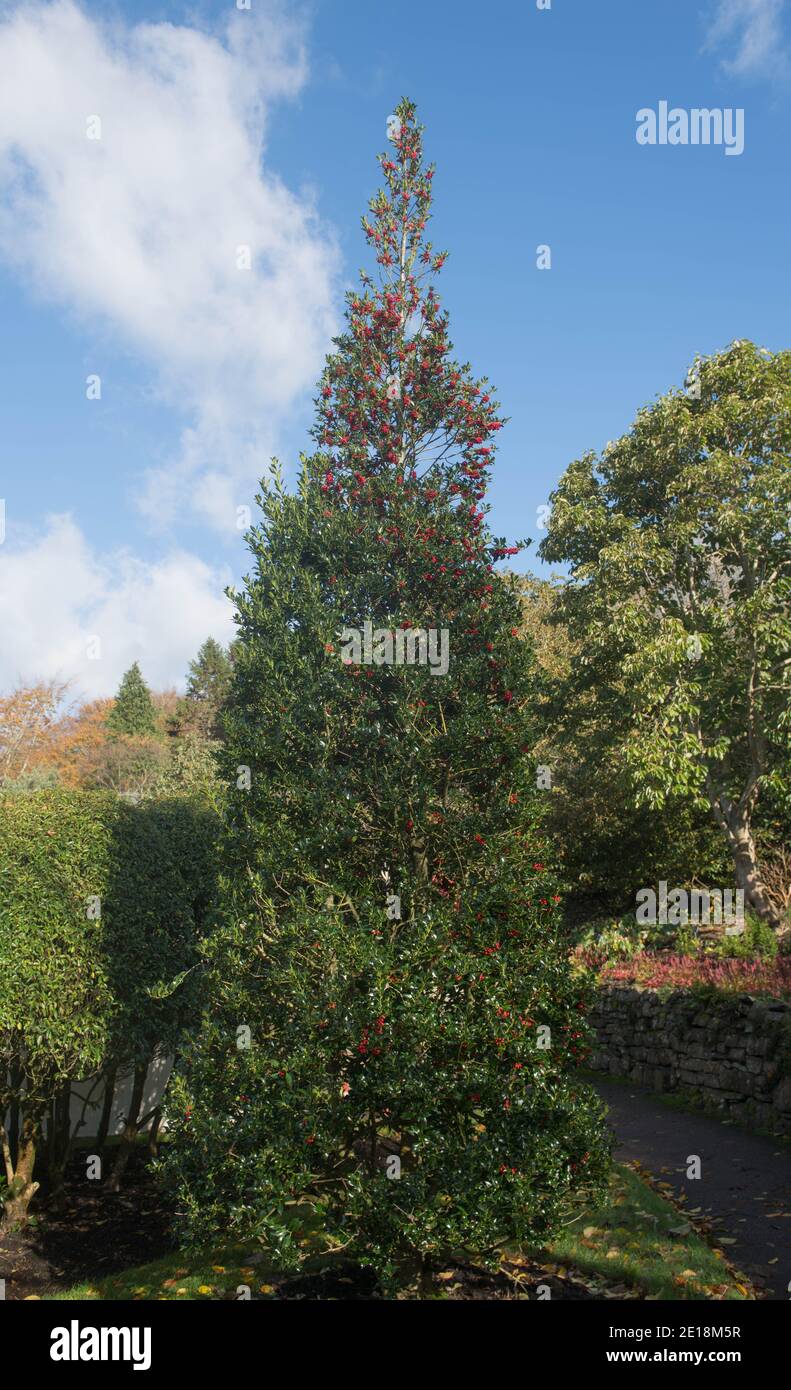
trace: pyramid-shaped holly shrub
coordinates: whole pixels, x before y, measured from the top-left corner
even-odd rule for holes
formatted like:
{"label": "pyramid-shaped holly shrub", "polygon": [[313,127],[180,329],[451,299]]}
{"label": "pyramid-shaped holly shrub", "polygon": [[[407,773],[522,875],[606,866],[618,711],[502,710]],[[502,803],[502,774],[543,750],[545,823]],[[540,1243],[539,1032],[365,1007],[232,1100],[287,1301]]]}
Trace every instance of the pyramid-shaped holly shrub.
{"label": "pyramid-shaped holly shrub", "polygon": [[575,1075],[585,1042],[583,990],[572,972],[540,829],[535,767],[524,757],[532,738],[532,656],[518,634],[519,600],[494,564],[512,551],[487,529],[485,499],[502,421],[493,389],[453,359],[447,321],[432,284],[446,257],[427,240],[434,169],[423,164],[422,130],[405,100],[389,123],[391,151],[380,159],[385,184],[362,223],[379,272],[348,297],[347,326],[327,361],[317,395],[315,452],[303,458],[296,491],[285,491],[276,468],[260,499],[264,519],[248,536],[254,567],[237,599],[239,629],[227,726],[227,776],[233,789],[225,846],[225,916],[207,956],[206,1014],[175,1085],[168,1175],[177,1188],[182,1236],[196,1245],[228,1240],[259,1241],[284,1268],[318,1249],[336,1249],[374,1266],[385,1279],[462,1249],[485,1259],[504,1240],[540,1239],[552,1228],[571,1193],[596,1186],[607,1169],[607,1143],[598,1102]]}

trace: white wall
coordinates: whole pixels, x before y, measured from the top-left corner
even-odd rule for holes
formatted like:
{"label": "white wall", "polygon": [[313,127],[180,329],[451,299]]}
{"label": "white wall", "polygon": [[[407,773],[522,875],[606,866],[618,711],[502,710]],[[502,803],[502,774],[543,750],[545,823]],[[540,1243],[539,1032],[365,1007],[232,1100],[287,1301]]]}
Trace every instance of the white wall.
{"label": "white wall", "polygon": [[[70,1119],[72,1133],[82,1114],[84,1102],[90,1095],[90,1101],[85,1110],[83,1126],[76,1132],[76,1140],[95,1137],[101,1117],[104,1098],[104,1086],[93,1081],[73,1083],[71,1096]],[[162,1100],[172,1068],[172,1058],[156,1058],[149,1069],[144,1092],[141,1114],[145,1115]],[[112,1105],[109,1134],[116,1135],[123,1129],[131,1097],[133,1075],[131,1069],[126,1075],[119,1076]]]}
{"label": "white wall", "polygon": [[[100,1123],[104,1099],[104,1084],[94,1079],[72,1083],[70,1110],[70,1127],[77,1141],[95,1137]],[[162,1101],[172,1069],[172,1057],[156,1058],[149,1068],[144,1091],[141,1114],[145,1115]],[[132,1069],[118,1077],[111,1111],[109,1135],[117,1135],[122,1131],[130,1102],[133,1080]],[[84,1124],[75,1132],[75,1127],[82,1118]],[[7,1127],[10,1117],[6,1115],[4,1122]]]}

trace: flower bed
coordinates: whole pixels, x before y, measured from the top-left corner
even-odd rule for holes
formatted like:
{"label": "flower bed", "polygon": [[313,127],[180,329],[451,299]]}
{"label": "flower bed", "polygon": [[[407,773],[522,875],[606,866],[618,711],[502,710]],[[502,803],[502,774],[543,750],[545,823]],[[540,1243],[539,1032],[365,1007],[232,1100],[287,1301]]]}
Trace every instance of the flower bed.
{"label": "flower bed", "polygon": [[745,994],[791,1000],[791,957],[785,956],[769,960],[724,959],[702,954],[694,956],[640,952],[626,959],[602,962],[600,953],[594,950],[579,952],[586,964],[597,970],[599,984],[604,985],[635,985],[648,989],[706,989],[727,994]]}

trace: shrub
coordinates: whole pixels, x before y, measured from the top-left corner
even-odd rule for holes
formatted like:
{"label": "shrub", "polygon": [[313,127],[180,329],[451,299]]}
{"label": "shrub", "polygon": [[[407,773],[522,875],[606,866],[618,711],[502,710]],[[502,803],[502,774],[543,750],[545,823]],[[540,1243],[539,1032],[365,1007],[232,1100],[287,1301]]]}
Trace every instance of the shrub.
{"label": "shrub", "polygon": [[607,960],[630,956],[644,948],[648,935],[648,930],[638,925],[633,915],[614,919],[603,918],[589,922],[575,932],[576,950],[594,954],[603,962]]}
{"label": "shrub", "polygon": [[735,936],[722,936],[715,946],[716,954],[724,958],[749,959],[773,959],[778,955],[779,945],[777,934],[769,925],[752,914],[748,914],[744,931]]}

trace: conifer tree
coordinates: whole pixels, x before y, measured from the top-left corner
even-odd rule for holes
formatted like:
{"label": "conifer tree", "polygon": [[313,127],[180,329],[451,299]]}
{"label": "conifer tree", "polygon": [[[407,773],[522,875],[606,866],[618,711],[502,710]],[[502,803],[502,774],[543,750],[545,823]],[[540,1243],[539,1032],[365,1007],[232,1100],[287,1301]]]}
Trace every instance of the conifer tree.
{"label": "conifer tree", "polygon": [[385,181],[362,224],[379,270],[348,298],[347,326],[327,360],[317,396],[316,452],[303,458],[296,492],[287,492],[277,467],[259,499],[264,518],[247,537],[254,566],[236,600],[239,631],[226,727],[226,772],[233,790],[227,814],[225,919],[207,950],[207,1014],[181,1066],[171,1119],[176,1139],[165,1171],[176,1188],[185,1240],[259,1239],[284,1267],[299,1264],[308,1231],[374,1267],[385,1281],[461,1248],[488,1257],[501,1239],[541,1239],[554,1226],[570,1194],[597,1186],[606,1171],[608,1146],[598,1101],[574,1074],[585,1049],[585,988],[572,971],[540,823],[541,792],[524,755],[531,743],[532,655],[519,633],[519,591],[494,569],[514,548],[488,531],[486,494],[502,417],[493,388],[455,360],[433,282],[446,257],[426,239],[435,169],[425,166],[414,106],[405,99],[390,124],[392,151],[380,159]]}
{"label": "conifer tree", "polygon": [[221,716],[231,682],[232,664],[229,654],[222,645],[210,636],[202,645],[196,657],[190,664],[185,698],[179,702],[176,719],[181,731],[194,732],[206,738],[218,738],[222,733]]}
{"label": "conifer tree", "polygon": [[116,735],[135,736],[153,735],[156,731],[156,713],[149,689],[143,678],[138,662],[134,662],[122,678],[114,704],[107,716],[106,726],[111,733]]}

